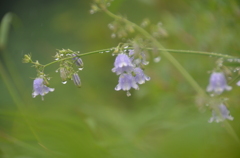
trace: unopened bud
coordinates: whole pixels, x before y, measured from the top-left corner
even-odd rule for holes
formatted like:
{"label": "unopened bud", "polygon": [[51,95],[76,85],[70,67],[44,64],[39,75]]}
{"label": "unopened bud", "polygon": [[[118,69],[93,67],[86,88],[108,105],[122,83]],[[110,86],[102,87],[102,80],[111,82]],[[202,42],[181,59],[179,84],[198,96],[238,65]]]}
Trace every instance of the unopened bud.
{"label": "unopened bud", "polygon": [[77,87],[81,87],[81,81],[79,75],[76,73],[75,72],[72,76],[72,79],[74,83]]}
{"label": "unopened bud", "polygon": [[[78,57],[74,57],[73,60],[75,60],[75,64],[79,67],[83,67],[84,65],[82,59]],[[76,54],[73,54],[73,56],[76,56]]]}
{"label": "unopened bud", "polygon": [[66,68],[62,68],[64,67],[60,68],[59,72],[60,70],[60,76],[62,80],[62,81],[66,81],[68,77],[68,70],[67,72]]}
{"label": "unopened bud", "polygon": [[31,63],[32,62],[31,57],[30,55],[25,54],[23,59],[22,62],[25,63]]}

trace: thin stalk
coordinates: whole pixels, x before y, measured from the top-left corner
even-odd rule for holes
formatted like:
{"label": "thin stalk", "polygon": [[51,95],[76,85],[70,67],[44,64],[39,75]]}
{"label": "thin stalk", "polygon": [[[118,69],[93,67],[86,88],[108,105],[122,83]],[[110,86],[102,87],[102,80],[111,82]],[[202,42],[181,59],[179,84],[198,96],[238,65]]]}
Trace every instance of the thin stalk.
{"label": "thin stalk", "polygon": [[[233,59],[237,59],[237,57],[224,54],[217,53],[211,52],[195,51],[189,50],[185,50],[169,49],[160,49],[160,48],[157,50],[161,51],[165,51],[175,53],[185,54],[202,55],[214,57],[225,58]],[[95,54],[102,52],[111,51],[115,48],[105,48],[107,49],[103,49],[89,52],[80,54],[76,54],[77,57],[79,57]],[[68,57],[66,58],[54,61],[44,65],[42,65],[44,68],[51,65],[65,60],[71,59],[74,57]],[[133,49],[133,47],[129,47],[127,48],[123,48],[126,50]],[[145,48],[148,50],[152,50],[154,48]]]}
{"label": "thin stalk", "polygon": [[[109,49],[105,49],[94,51],[89,52],[81,54],[76,54],[75,58],[77,55],[77,57],[88,56],[86,55],[96,54],[102,52],[110,51],[113,49],[111,48],[107,48]],[[44,68],[55,63],[56,63],[66,60],[74,58],[75,57],[68,57],[63,59],[52,61],[54,62],[47,63],[49,64],[42,65],[43,67]]]}

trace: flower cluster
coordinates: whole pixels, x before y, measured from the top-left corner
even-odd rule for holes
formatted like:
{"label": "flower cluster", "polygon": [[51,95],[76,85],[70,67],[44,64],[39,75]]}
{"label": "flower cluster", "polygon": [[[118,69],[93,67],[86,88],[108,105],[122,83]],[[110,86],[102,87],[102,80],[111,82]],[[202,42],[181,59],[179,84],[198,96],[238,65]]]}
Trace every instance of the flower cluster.
{"label": "flower cluster", "polygon": [[133,56],[135,55],[134,50],[129,50],[129,52],[128,54],[122,53],[118,54],[116,58],[114,64],[114,68],[111,70],[118,75],[119,75],[118,85],[115,88],[116,91],[123,90],[123,91],[127,91],[127,96],[129,96],[131,95],[129,91],[132,88],[138,90],[139,88],[138,84],[142,84],[150,80],[150,77],[146,76],[143,71],[141,67],[141,65],[145,63],[145,58],[139,59],[141,58],[137,58],[137,59]]}
{"label": "flower cluster", "polygon": [[[207,87],[207,92],[213,92],[213,97],[214,95],[214,94],[219,95],[222,93],[223,93],[224,90],[229,91],[233,88],[227,84],[227,81],[223,72],[213,72],[210,77],[209,81],[209,85]],[[227,108],[223,103],[219,103],[221,104],[218,104],[218,110],[214,109],[212,111],[212,116],[209,121],[210,123],[214,121],[216,122],[220,122],[226,120],[224,119],[233,120],[233,118],[230,114],[230,113]]]}
{"label": "flower cluster", "polygon": [[[55,60],[61,60],[60,63],[60,68],[56,71],[57,73],[59,69],[60,76],[63,84],[66,84],[68,79],[73,80],[74,84],[78,87],[82,86],[81,85],[81,82],[79,77],[78,75],[78,71],[83,69],[83,64],[84,66],[82,59],[77,56],[78,53],[76,53],[69,49],[66,50],[64,49],[58,51],[55,56]],[[77,66],[77,70],[74,69],[74,64],[76,68]]]}
{"label": "flower cluster", "polygon": [[[83,63],[82,59],[78,57],[78,52],[73,52],[72,50],[68,49],[67,50],[63,49],[62,50],[58,50],[58,51],[54,57],[56,61],[60,62],[60,67],[55,72],[59,72],[62,80],[62,83],[65,84],[67,83],[67,80],[72,80],[74,84],[78,87],[81,87],[81,81],[78,72],[83,69]],[[30,63],[34,64],[34,67],[36,67],[38,73],[37,77],[33,82],[33,91],[32,95],[34,99],[37,95],[41,95],[43,100],[43,96],[49,92],[55,91],[54,90],[54,88],[50,88],[46,85],[48,85],[48,80],[51,78],[46,78],[46,76],[44,73],[44,68],[47,65],[43,65],[38,62],[39,61],[33,62],[30,55],[25,55],[23,59],[24,64],[25,63]]]}

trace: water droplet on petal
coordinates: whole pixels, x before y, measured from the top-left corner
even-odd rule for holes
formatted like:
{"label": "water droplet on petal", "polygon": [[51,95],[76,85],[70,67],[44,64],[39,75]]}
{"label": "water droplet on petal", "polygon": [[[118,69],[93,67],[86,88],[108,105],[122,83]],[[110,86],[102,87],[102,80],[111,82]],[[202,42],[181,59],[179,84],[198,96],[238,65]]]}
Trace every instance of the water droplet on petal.
{"label": "water droplet on petal", "polygon": [[155,59],[154,57],[154,62],[157,63],[161,60],[161,57],[156,57]]}
{"label": "water droplet on petal", "polygon": [[128,90],[126,94],[129,98],[131,95],[131,94]]}
{"label": "water droplet on petal", "polygon": [[67,82],[68,81],[63,81],[62,84],[66,84]]}

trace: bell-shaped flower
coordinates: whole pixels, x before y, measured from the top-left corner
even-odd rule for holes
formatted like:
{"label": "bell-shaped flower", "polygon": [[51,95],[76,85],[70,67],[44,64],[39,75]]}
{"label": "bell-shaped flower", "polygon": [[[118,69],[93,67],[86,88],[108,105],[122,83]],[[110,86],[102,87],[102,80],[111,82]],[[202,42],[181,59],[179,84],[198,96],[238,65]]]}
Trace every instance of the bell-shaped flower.
{"label": "bell-shaped flower", "polygon": [[214,109],[212,112],[212,116],[209,121],[209,123],[213,122],[213,121],[217,122],[217,123],[225,120],[226,119],[231,120],[235,119],[230,115],[230,113],[226,106],[222,103],[218,106],[219,112],[216,112]]}
{"label": "bell-shaped flower", "polygon": [[221,94],[224,90],[227,90],[228,91],[232,89],[232,87],[227,85],[227,82],[225,77],[223,73],[221,72],[213,72],[210,77],[209,84],[207,88],[207,92],[213,92],[217,94]]}
{"label": "bell-shaped flower", "polygon": [[138,90],[139,88],[136,82],[134,77],[130,74],[126,73],[124,73],[120,75],[119,78],[118,84],[115,88],[116,91],[118,91],[122,89],[124,91],[128,91],[132,88],[136,89]]}
{"label": "bell-shaped flower", "polygon": [[133,71],[135,74],[135,78],[134,76],[136,83],[141,84],[145,83],[145,81],[149,81],[150,79],[150,77],[146,76],[141,68],[137,67],[136,68],[135,67]]}
{"label": "bell-shaped flower", "polygon": [[43,96],[49,92],[53,92],[54,90],[54,88],[50,88],[45,85],[44,83],[44,79],[42,78],[36,78],[33,83],[33,91],[32,95],[34,99],[37,95],[41,95],[42,97],[43,100]]}
{"label": "bell-shaped flower", "polygon": [[131,72],[133,69],[133,65],[130,58],[125,54],[118,54],[118,55],[115,60],[114,64],[114,68],[111,70],[118,75],[119,75],[125,72]]}

